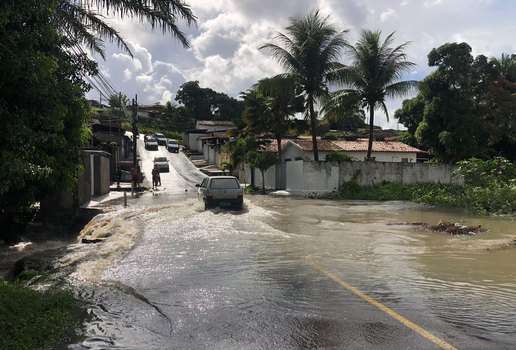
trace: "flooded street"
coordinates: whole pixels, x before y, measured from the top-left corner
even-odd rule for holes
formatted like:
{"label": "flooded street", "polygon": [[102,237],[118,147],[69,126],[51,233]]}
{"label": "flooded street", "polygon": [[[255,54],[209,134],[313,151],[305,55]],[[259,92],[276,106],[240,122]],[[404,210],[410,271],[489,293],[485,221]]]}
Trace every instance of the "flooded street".
{"label": "flooded street", "polygon": [[[342,202],[291,198],[278,196],[247,196],[244,211],[202,210],[202,205],[190,194],[176,201],[177,195],[148,196],[126,209],[118,209],[98,217],[86,229],[100,236],[108,232],[114,234],[100,245],[76,245],[61,261],[62,266],[74,266],[75,271],[70,277],[80,296],[89,302],[92,319],[86,325],[86,337],[71,348],[80,349],[306,349],[328,348],[397,349],[403,348],[432,349],[446,348],[471,349],[511,349],[516,341],[516,248],[503,248],[515,233],[515,222],[509,218],[482,218],[405,203]],[[464,220],[467,225],[482,225],[490,231],[474,236],[451,236],[404,224],[420,222],[435,224],[441,220],[456,222]],[[400,315],[399,320],[357,294],[354,289]],[[422,336],[415,328],[428,332],[430,336]],[[406,326],[405,319],[417,326]]]}

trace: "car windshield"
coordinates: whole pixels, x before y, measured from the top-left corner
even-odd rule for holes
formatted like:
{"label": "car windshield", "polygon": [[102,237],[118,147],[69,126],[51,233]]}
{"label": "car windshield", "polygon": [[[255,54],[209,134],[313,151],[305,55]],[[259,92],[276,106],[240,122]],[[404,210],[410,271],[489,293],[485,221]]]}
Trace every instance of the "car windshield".
{"label": "car windshield", "polygon": [[156,157],[154,160],[154,162],[167,162],[167,158],[165,157]]}
{"label": "car windshield", "polygon": [[169,140],[168,143],[174,145],[178,144],[177,143],[177,141],[173,140]]}
{"label": "car windshield", "polygon": [[156,136],[158,138],[164,138],[164,135],[159,133],[157,133]]}
{"label": "car windshield", "polygon": [[212,179],[211,183],[210,188],[215,189],[220,189],[224,188],[229,189],[237,189],[241,187],[236,179],[229,178],[225,178],[223,179]]}
{"label": "car windshield", "polygon": [[150,142],[156,142],[156,139],[151,137],[152,138],[148,138],[147,141]]}

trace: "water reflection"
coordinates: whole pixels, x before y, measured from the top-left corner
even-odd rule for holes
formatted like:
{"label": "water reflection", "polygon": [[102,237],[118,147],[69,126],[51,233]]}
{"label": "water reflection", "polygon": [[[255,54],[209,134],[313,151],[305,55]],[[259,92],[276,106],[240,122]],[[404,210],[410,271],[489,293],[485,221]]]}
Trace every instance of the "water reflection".
{"label": "water reflection", "polygon": [[[342,348],[435,348],[403,325],[378,311],[321,274],[308,263],[306,257],[312,258],[336,275],[417,323],[440,335],[450,335],[458,348],[511,348],[516,330],[516,271],[516,250],[498,249],[513,233],[514,221],[509,218],[482,218],[405,203],[338,202],[261,196],[246,199],[247,210],[238,213],[215,210],[204,211],[194,197],[181,202],[166,202],[163,195],[157,204],[114,212],[101,219],[94,230],[100,233],[109,228],[111,234],[101,247],[76,247],[64,261],[77,266],[73,279],[82,282],[81,295],[92,303],[91,312],[94,318],[87,326],[87,339],[76,347],[96,348],[283,349]],[[469,225],[484,225],[490,232],[475,236],[455,237],[423,230],[419,227],[401,224],[407,222],[424,222],[435,224],[441,220],[456,222],[463,220]],[[109,248],[118,254],[108,254]]]}

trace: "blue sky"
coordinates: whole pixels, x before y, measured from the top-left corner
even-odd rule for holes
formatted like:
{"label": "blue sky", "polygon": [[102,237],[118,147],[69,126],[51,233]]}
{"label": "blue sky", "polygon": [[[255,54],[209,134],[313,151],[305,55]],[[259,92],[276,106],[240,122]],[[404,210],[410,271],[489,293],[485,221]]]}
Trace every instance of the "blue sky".
{"label": "blue sky", "polygon": [[[281,69],[268,52],[257,50],[260,45],[271,41],[277,32],[284,32],[290,17],[305,16],[310,10],[319,9],[338,30],[349,30],[348,40],[353,43],[361,29],[381,30],[384,35],[395,32],[395,44],[411,41],[407,51],[408,59],[417,65],[406,79],[422,80],[432,70],[428,67],[426,57],[430,50],[448,42],[466,42],[473,48],[473,55],[499,56],[503,53],[516,53],[516,43],[512,35],[516,32],[516,1],[507,0],[292,0],[187,0],[198,20],[197,26],[189,28],[183,23],[178,24],[189,35],[191,44],[189,49],[183,48],[172,36],[153,31],[147,26],[131,20],[109,19],[129,44],[134,54],[134,58],[106,42],[106,61],[94,56],[99,62],[99,67],[112,83],[115,88],[131,98],[137,93],[140,104],[151,104],[173,100],[180,85],[187,81],[198,80],[201,86],[225,93],[236,98],[259,79],[281,73]],[[402,99],[388,101],[390,123],[379,110],[375,121],[383,127],[398,128],[393,112],[401,106]],[[88,98],[99,99],[99,93],[94,90],[88,94]]]}

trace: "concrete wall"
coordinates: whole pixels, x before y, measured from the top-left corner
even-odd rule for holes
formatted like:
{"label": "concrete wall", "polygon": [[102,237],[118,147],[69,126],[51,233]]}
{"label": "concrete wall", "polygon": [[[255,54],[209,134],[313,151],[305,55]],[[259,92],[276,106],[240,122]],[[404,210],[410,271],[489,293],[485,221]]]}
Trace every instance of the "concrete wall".
{"label": "concrete wall", "polygon": [[192,151],[199,152],[201,151],[201,148],[199,147],[198,138],[206,135],[203,133],[188,133],[183,135],[183,142],[184,146]]}
{"label": "concrete wall", "polygon": [[[345,162],[340,164],[333,162],[299,161],[285,161],[285,190],[297,195],[305,195],[338,191],[340,183],[354,179],[361,185],[370,185],[388,182],[409,184],[420,183],[455,183],[459,184],[463,182],[463,178],[455,178],[451,176],[455,166],[443,164],[388,162]],[[275,185],[283,185],[276,178],[276,167],[271,167],[266,173],[266,187],[272,189],[279,188]],[[255,184],[261,188],[261,175],[259,170],[255,170]],[[247,183],[251,183],[250,168],[246,165],[245,172],[245,179]]]}
{"label": "concrete wall", "polygon": [[[273,166],[265,171],[265,187],[268,189],[276,189],[276,166]],[[255,185],[259,188],[263,188],[262,179],[262,172],[258,169],[254,169],[255,179]],[[251,168],[246,163],[245,168],[245,183],[251,184]]]}
{"label": "concrete wall", "polygon": [[339,168],[337,163],[320,162],[312,161],[308,162],[302,161],[292,161],[290,162],[286,162],[286,190],[297,195],[304,195],[312,193],[325,193],[338,191],[339,186]]}

